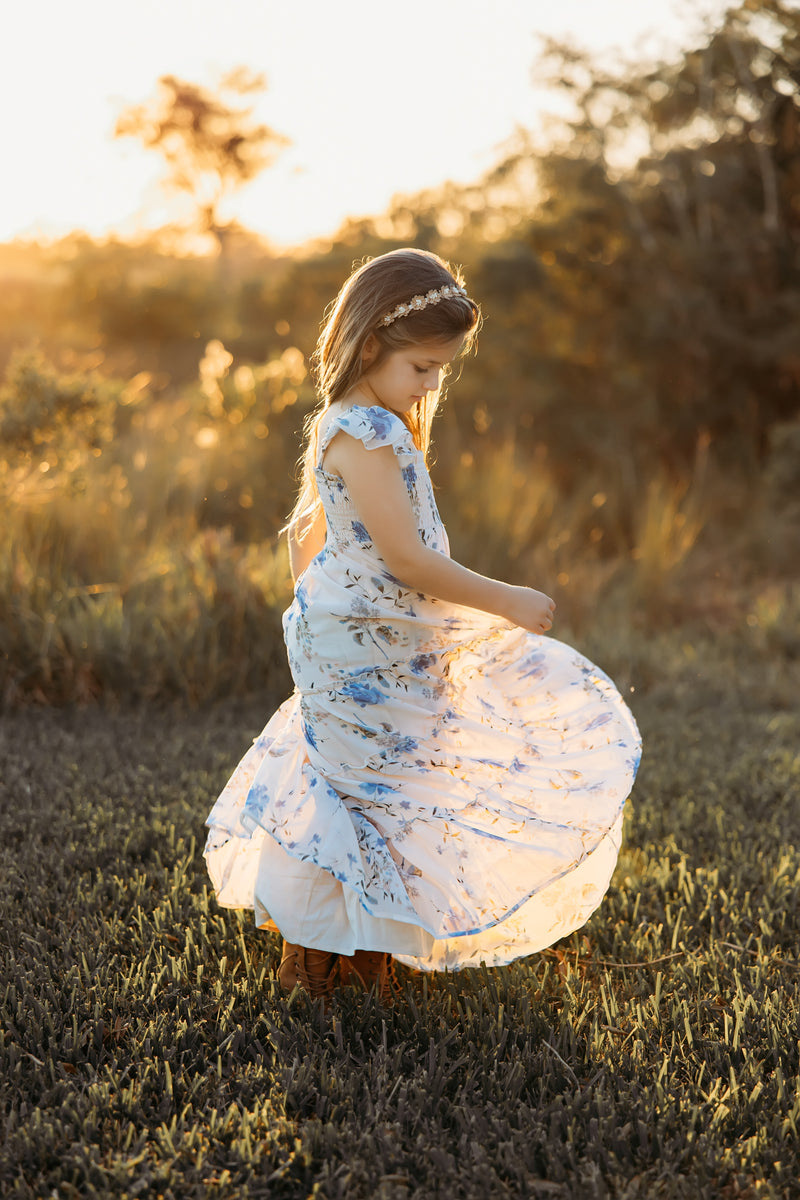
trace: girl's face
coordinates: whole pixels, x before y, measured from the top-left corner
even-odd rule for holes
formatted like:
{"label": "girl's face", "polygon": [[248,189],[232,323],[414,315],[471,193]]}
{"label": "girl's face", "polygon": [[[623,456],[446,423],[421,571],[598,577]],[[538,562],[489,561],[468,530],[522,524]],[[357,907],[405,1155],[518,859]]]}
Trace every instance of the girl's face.
{"label": "girl's face", "polygon": [[398,412],[408,412],[429,392],[439,388],[442,368],[456,357],[463,343],[464,338],[460,335],[449,341],[429,341],[409,346],[392,352],[374,369],[368,365],[377,352],[377,342],[366,345],[364,355],[366,369],[357,386],[359,394],[378,404]]}

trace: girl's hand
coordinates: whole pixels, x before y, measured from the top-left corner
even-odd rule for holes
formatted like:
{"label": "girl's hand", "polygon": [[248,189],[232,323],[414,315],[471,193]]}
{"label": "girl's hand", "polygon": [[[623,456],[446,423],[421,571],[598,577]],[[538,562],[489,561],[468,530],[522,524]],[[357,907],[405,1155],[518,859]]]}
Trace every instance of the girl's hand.
{"label": "girl's hand", "polygon": [[545,633],[551,628],[555,607],[554,601],[544,593],[525,587],[508,585],[509,601],[502,614],[515,624],[535,633]]}

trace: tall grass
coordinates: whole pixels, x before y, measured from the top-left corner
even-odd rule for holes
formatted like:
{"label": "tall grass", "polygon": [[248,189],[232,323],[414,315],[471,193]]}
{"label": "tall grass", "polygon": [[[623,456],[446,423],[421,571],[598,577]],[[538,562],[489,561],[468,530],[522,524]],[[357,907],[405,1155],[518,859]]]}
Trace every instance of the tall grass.
{"label": "tall grass", "polygon": [[[0,395],[0,504],[0,703],[7,709],[20,704],[176,696],[193,703],[288,681],[280,644],[280,615],[290,596],[286,554],[276,535],[290,505],[302,417],[313,399],[300,351],[290,347],[271,362],[236,366],[220,341],[207,345],[195,385],[162,392],[145,372],[123,382],[61,375],[39,357],[22,355],[13,362]],[[442,461],[433,471],[455,555],[478,571],[543,588],[557,598],[560,635],[587,638],[595,628],[646,627],[652,632],[687,621],[730,627],[767,610],[760,593],[785,581],[795,519],[768,508],[768,497],[741,522],[746,505],[711,462],[702,442],[693,472],[676,480],[655,464],[646,475],[631,462],[624,471],[594,471],[566,489],[558,466],[539,445],[495,440],[486,430],[454,428],[460,449],[453,453],[454,413],[448,411],[441,427]],[[763,580],[730,571],[730,537],[751,539],[741,561],[753,559],[769,519],[773,552]]]}
{"label": "tall grass", "polygon": [[480,571],[553,592],[558,602],[558,622],[574,633],[584,634],[603,616],[600,610],[611,603],[617,623],[647,624],[651,629],[668,628],[686,615],[686,599],[681,593],[689,568],[703,570],[701,537],[730,495],[719,479],[710,485],[706,446],[702,447],[691,475],[675,480],[656,464],[645,479],[634,468],[623,474],[588,472],[578,486],[565,491],[543,445],[531,453],[510,439],[499,445],[480,445],[461,454],[460,470],[451,470],[446,491],[440,500],[455,552]]}
{"label": "tall grass", "polygon": [[[61,703],[101,697],[142,699],[173,695],[194,702],[270,685],[285,677],[278,620],[289,595],[287,555],[274,534],[286,508],[292,458],[269,446],[271,436],[284,447],[288,440],[283,430],[305,371],[295,352],[229,383],[227,397],[221,390],[227,367],[213,347],[202,364],[199,386],[193,393],[154,399],[140,380],[117,391],[106,411],[83,429],[71,419],[59,420],[60,401],[44,404],[41,397],[74,389],[73,381],[59,379],[46,363],[25,360],[13,366],[0,411],[5,414],[6,454],[0,479],[6,519],[0,531],[0,696],[7,707],[28,701]],[[10,415],[31,412],[29,427],[11,426]]]}

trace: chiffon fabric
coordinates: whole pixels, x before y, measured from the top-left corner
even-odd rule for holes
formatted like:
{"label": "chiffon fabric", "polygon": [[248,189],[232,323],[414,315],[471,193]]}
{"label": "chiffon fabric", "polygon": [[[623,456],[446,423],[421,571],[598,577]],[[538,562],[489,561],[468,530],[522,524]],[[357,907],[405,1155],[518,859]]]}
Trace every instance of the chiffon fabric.
{"label": "chiffon fabric", "polygon": [[548,946],[583,925],[607,891],[620,846],[624,804],[638,768],[641,745],[635,720],[610,679],[577,651],[553,638],[527,632],[500,618],[420,594],[394,578],[379,555],[341,477],[324,470],[321,459],[332,438],[341,433],[360,440],[366,448],[392,447],[425,545],[445,555],[450,552],[424,461],[404,423],[387,409],[333,404],[321,430],[316,476],[327,524],[326,544],[299,578],[282,623],[296,692],[276,712],[240,762],[208,817],[207,866],[221,905],[254,910],[257,925],[279,931],[289,942],[348,955],[360,949],[389,951],[404,964],[425,970],[503,964]]}

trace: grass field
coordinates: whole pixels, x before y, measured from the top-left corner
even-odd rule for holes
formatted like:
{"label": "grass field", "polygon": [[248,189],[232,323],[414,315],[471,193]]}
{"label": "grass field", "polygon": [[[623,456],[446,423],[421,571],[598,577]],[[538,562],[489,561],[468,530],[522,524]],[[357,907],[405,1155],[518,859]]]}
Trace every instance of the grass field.
{"label": "grass field", "polygon": [[306,1197],[389,1200],[405,1198],[583,1197],[796,1197],[800,1175],[800,663],[785,646],[766,644],[748,630],[722,643],[675,632],[654,640],[587,647],[631,697],[646,749],[627,822],[625,847],[607,899],[585,929],[547,952],[505,969],[420,978],[405,974],[405,999],[392,1010],[348,991],[327,1018],[300,994],[286,999],[276,986],[277,940],[252,929],[248,917],[220,910],[210,896],[201,853],[204,817],[229,771],[276,702],[267,695],[190,714],[176,710],[29,710],[3,718],[0,746],[2,893],[2,995],[0,1189],[7,1197]]}

